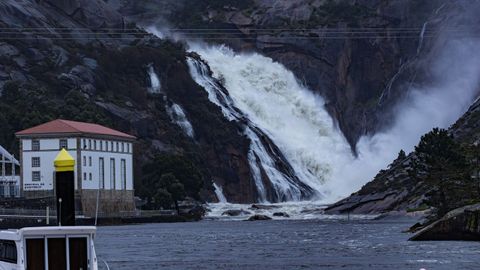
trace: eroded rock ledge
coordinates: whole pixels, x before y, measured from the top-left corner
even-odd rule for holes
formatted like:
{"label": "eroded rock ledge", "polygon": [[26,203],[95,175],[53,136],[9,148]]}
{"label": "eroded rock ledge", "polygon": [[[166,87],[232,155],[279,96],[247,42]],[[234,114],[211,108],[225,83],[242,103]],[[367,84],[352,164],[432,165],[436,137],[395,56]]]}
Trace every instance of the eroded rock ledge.
{"label": "eroded rock ledge", "polygon": [[416,241],[447,240],[480,241],[480,203],[467,206],[453,210],[448,213],[441,219],[432,223],[419,231],[409,240]]}

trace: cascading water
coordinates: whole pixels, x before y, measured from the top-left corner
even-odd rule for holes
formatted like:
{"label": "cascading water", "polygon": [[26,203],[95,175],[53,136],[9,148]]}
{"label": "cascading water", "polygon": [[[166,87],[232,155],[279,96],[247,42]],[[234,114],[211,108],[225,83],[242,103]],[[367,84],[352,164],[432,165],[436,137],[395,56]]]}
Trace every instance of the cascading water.
{"label": "cascading water", "polygon": [[275,165],[279,159],[289,168],[288,161],[283,160],[283,154],[271,148],[274,148],[259,137],[265,136],[264,131],[258,128],[249,118],[244,112],[237,108],[235,102],[222,86],[215,79],[211,77],[209,69],[203,62],[193,58],[189,58],[188,63],[192,77],[200,85],[207,91],[210,101],[219,106],[227,119],[240,122],[245,124],[245,135],[252,141],[248,156],[253,178],[257,188],[260,203],[268,200],[268,195],[261,176],[261,171],[264,171],[273,187],[275,194],[270,196],[270,200],[283,201],[299,200],[306,196],[310,196],[314,193],[320,191],[311,186],[304,186],[297,177],[296,173],[292,173],[288,171],[282,171]]}
{"label": "cascading water", "polygon": [[214,182],[213,184],[214,190],[215,193],[220,204],[221,203],[227,203],[227,200],[223,193],[223,191],[222,187],[218,185]]}
{"label": "cascading water", "polygon": [[166,108],[167,113],[172,121],[174,123],[180,127],[188,137],[194,138],[194,131],[192,126],[185,114],[181,106],[177,104],[172,102],[172,104],[170,107],[167,103]]}
{"label": "cascading water", "polygon": [[295,179],[288,177],[276,167],[274,159],[252,128],[247,128],[245,134],[252,141],[249,156],[252,174],[261,200],[266,200],[265,189],[260,178],[260,167],[266,172],[272,185],[283,200],[299,200],[303,199],[301,184],[312,190],[318,195],[324,195],[329,191],[322,188],[324,182],[329,180],[337,173],[335,169],[354,161],[349,145],[335,126],[331,118],[325,110],[323,99],[303,87],[296,79],[292,73],[279,64],[274,62],[269,58],[257,54],[245,55],[239,55],[225,47],[197,47],[191,49],[200,54],[208,63],[214,78],[223,82],[229,93],[224,93],[218,89],[216,82],[211,78],[207,68],[202,66],[197,60],[189,59],[189,63],[192,76],[208,92],[210,100],[220,106],[226,117],[231,120],[240,119],[248,119],[250,125],[266,134],[281,151],[286,161],[291,165]]}
{"label": "cascading water", "polygon": [[150,85],[151,85],[148,90],[149,90],[150,93],[155,94],[159,94],[161,90],[161,85],[160,80],[154,69],[153,64],[150,64],[148,67],[148,72],[147,70],[150,80]]}

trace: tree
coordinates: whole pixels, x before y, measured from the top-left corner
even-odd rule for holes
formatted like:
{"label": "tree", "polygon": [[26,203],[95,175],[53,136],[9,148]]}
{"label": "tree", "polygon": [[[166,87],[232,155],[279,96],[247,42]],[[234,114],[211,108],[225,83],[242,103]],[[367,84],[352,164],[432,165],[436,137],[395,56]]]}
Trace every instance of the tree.
{"label": "tree", "polygon": [[428,193],[429,199],[427,203],[437,209],[436,216],[437,218],[442,216],[452,209],[465,205],[467,201],[471,199],[471,185],[472,181],[471,174],[471,168],[460,145],[456,143],[447,130],[435,128],[422,137],[419,144],[415,148],[415,158],[412,163],[413,171],[415,177],[426,182],[431,187],[431,191]]}
{"label": "tree", "polygon": [[[151,162],[142,167],[142,173],[143,174],[142,181],[142,187],[139,193],[140,196],[146,198],[154,196],[158,187],[158,182],[161,181],[162,176],[166,174],[173,174],[179,183],[183,185],[185,195],[199,200],[199,193],[203,185],[203,177],[198,168],[190,160],[183,156],[175,155],[162,154],[156,156]],[[151,187],[157,187],[154,189]]]}
{"label": "tree", "polygon": [[184,185],[180,183],[178,179],[173,174],[169,173],[167,174],[163,174],[160,179],[158,185],[160,185],[160,189],[165,189],[170,196],[170,200],[174,203],[176,211],[180,216],[180,211],[178,203],[178,201],[184,199],[185,197],[185,192]]}

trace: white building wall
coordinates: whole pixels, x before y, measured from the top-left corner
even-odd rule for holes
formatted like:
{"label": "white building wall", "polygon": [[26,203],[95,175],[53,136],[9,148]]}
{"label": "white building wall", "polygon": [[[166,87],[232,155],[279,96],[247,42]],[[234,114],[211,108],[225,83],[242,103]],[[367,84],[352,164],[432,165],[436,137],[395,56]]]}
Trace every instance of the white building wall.
{"label": "white building wall", "polygon": [[[99,162],[100,158],[104,158],[105,189],[110,190],[113,186],[110,181],[111,172],[110,167],[110,159],[115,159],[115,190],[133,190],[133,143],[124,141],[101,140],[93,138],[80,138],[80,160],[77,160],[76,138],[68,138],[68,151],[74,158],[77,165],[80,161],[81,169],[80,179],[77,179],[77,166],[75,166],[75,188],[78,189],[77,181],[81,181],[82,189],[98,189],[100,181],[100,166]],[[39,139],[40,145],[40,151],[32,151],[32,139],[26,139],[22,140],[22,162],[23,170],[22,172],[24,191],[46,190],[53,190],[53,178],[55,172],[53,162],[59,151],[59,139]],[[123,188],[121,176],[121,161],[123,158],[126,163],[126,186]],[[32,171],[40,171],[41,179],[37,182],[32,181]],[[32,167],[32,157],[40,157],[40,167]]]}
{"label": "white building wall", "polygon": [[[129,190],[133,190],[133,178],[132,153],[115,153],[111,152],[89,151],[81,150],[82,162],[82,189],[95,189],[99,188],[100,180],[100,158],[104,158],[104,169],[105,189],[109,190],[113,189],[113,185],[111,183],[111,179],[110,160],[113,158],[115,162],[115,189],[120,190],[124,189]],[[126,164],[126,187],[122,189],[121,176],[121,160],[125,158]],[[84,156],[86,161],[86,166],[84,166],[83,161]],[[92,162],[91,167],[89,161],[91,157]],[[92,180],[90,180],[90,173],[92,176]]]}
{"label": "white building wall", "polygon": [[[40,151],[32,151],[32,139],[26,139],[22,140],[22,169],[23,189],[26,191],[53,190],[54,164],[54,160],[60,151],[59,146],[60,137],[59,139],[38,139],[40,146]],[[68,149],[69,154],[76,159],[76,138],[61,138],[63,139],[67,139]],[[40,157],[40,167],[32,167],[32,157]],[[40,181],[32,181],[32,171],[40,171]],[[75,176],[75,183],[77,182],[76,175]]]}

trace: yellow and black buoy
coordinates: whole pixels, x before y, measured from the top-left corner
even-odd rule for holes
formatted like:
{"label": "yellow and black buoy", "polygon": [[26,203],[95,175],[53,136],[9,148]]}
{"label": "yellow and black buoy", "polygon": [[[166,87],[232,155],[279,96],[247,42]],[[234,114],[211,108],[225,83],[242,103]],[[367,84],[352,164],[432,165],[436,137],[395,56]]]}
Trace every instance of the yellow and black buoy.
{"label": "yellow and black buoy", "polygon": [[73,157],[63,148],[58,154],[54,161],[55,171],[55,187],[57,211],[57,220],[59,226],[75,226],[75,212],[74,189],[74,173],[75,161]]}

